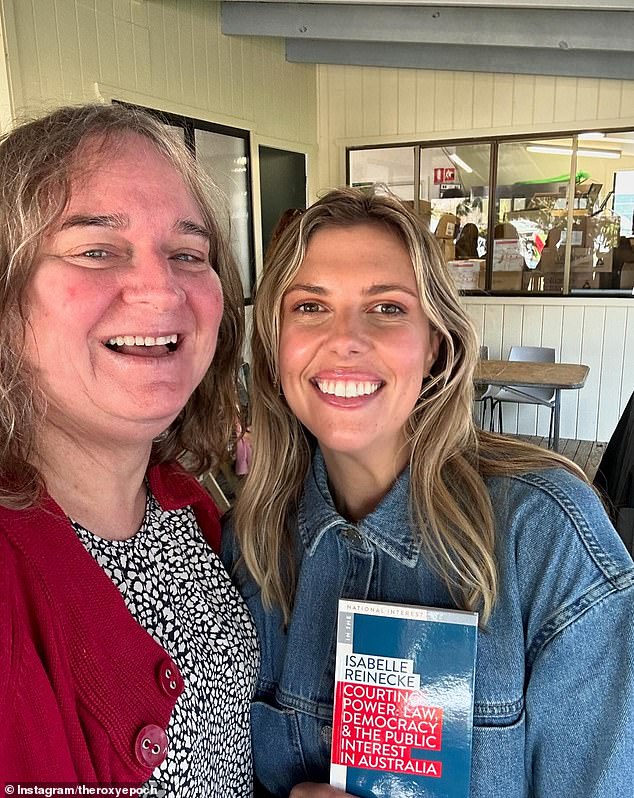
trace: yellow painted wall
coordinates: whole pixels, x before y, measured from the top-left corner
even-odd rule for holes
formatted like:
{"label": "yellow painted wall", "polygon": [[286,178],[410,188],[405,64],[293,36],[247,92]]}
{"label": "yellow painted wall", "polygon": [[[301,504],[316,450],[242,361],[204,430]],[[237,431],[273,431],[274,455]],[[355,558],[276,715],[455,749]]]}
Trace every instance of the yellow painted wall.
{"label": "yellow painted wall", "polygon": [[316,67],[285,62],[283,40],[229,37],[220,33],[220,3],[207,0],[3,0],[4,16],[13,107],[29,111],[62,103],[118,98],[216,122],[247,128],[270,140],[312,147],[316,142]]}
{"label": "yellow painted wall", "polygon": [[340,185],[345,182],[345,147],[356,145],[515,134],[634,125],[634,81],[421,70],[321,65],[318,69],[319,185],[323,187]]}
{"label": "yellow painted wall", "polygon": [[261,144],[306,153],[309,194],[315,195],[317,123],[316,66],[286,63],[283,39],[232,37],[221,34],[220,3],[209,0],[0,0],[6,56],[6,81],[0,69],[0,125],[5,129],[12,118],[30,116],[63,104],[116,99],[251,131],[253,198],[257,264],[261,264],[261,246],[257,147]]}

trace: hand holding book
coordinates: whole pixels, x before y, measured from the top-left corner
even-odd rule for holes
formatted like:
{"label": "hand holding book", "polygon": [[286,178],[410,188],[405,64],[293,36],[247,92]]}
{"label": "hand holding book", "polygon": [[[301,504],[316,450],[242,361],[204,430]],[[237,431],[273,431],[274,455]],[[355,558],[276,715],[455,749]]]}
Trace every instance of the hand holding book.
{"label": "hand holding book", "polygon": [[322,784],[305,782],[294,787],[291,791],[289,798],[343,798],[346,796],[353,798],[353,796],[327,784]]}

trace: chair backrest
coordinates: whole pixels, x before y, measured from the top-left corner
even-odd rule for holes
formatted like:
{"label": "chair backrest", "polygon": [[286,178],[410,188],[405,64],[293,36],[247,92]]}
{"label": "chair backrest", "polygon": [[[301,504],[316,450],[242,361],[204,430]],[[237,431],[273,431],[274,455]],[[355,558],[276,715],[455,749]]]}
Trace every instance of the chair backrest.
{"label": "chair backrest", "polygon": [[[509,360],[521,362],[537,362],[544,363],[556,361],[556,350],[550,347],[532,346],[512,346],[509,353]],[[549,402],[553,400],[555,394],[555,390],[550,388],[532,388],[522,387],[519,390],[542,401]]]}
{"label": "chair backrest", "polygon": [[556,358],[556,350],[550,347],[532,346],[512,346],[509,353],[509,360],[521,362],[555,362]]}

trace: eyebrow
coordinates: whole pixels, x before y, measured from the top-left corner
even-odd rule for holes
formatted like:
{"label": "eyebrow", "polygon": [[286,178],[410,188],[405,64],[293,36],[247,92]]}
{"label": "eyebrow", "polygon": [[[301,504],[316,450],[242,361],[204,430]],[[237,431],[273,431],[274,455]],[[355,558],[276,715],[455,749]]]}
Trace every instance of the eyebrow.
{"label": "eyebrow", "polygon": [[189,219],[180,219],[174,226],[175,231],[185,234],[193,234],[204,238],[207,240],[212,240],[212,233],[206,228]]}
{"label": "eyebrow", "polygon": [[116,213],[105,215],[75,214],[67,217],[62,224],[60,229],[64,230],[75,227],[87,227],[91,226],[104,227],[117,230],[126,228],[130,222],[126,215]]}
{"label": "eyebrow", "polygon": [[[386,283],[384,284],[374,284],[367,288],[363,289],[362,293],[368,296],[373,296],[396,291],[405,293],[419,300],[418,292],[404,285],[396,283]],[[309,293],[321,296],[327,296],[330,292],[324,287],[319,285],[297,283],[290,286],[286,293],[290,293],[296,291]]]}
{"label": "eyebrow", "polygon": [[[115,230],[121,230],[126,229],[129,225],[129,217],[124,214],[115,213],[115,214],[98,215],[84,214],[75,214],[64,220],[60,229],[64,230],[76,227],[102,227]],[[197,235],[209,241],[212,237],[211,232],[204,227],[189,219],[180,219],[173,226],[174,231],[188,235]]]}

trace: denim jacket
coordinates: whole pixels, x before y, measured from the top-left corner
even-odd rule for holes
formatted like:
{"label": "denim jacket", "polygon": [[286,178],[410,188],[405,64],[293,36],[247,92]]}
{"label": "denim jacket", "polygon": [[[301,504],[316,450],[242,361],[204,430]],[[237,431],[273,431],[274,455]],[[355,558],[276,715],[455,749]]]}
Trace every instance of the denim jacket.
{"label": "denim jacket", "polygon": [[[634,786],[634,565],[591,489],[564,470],[553,470],[488,480],[495,515],[500,586],[499,597],[487,627],[479,631],[478,642],[470,797],[480,798],[633,798]],[[287,796],[293,785],[305,781],[328,782],[329,774],[337,600],[344,597],[447,607],[455,606],[444,585],[422,558],[417,534],[408,520],[409,473],[405,471],[375,510],[356,525],[347,521],[334,509],[322,456],[316,453],[298,512],[297,535],[298,585],[291,622],[285,630],[278,611],[264,611],[257,586],[239,568],[234,576],[258,627],[261,643],[261,669],[252,711],[253,762],[259,783],[274,796]],[[230,567],[239,556],[229,530],[224,541],[225,563]]]}

